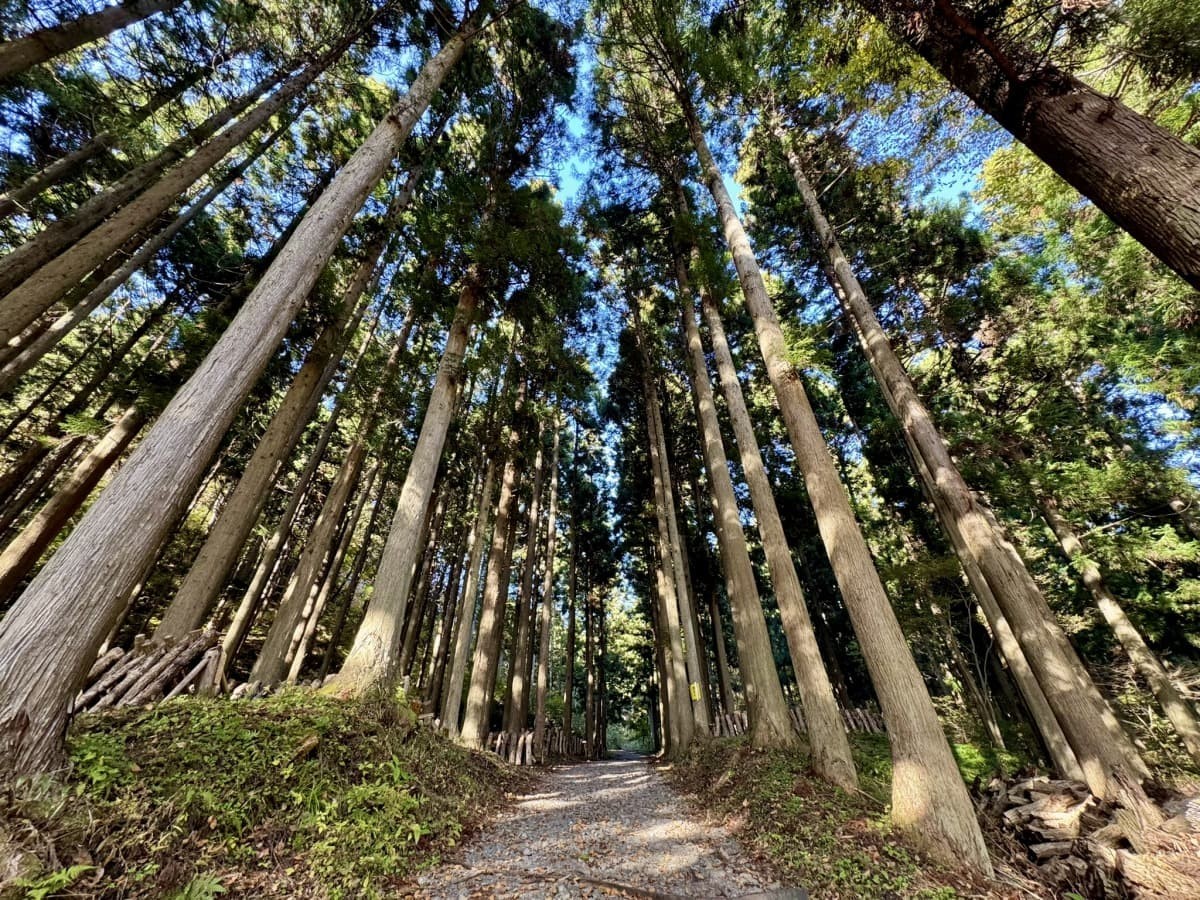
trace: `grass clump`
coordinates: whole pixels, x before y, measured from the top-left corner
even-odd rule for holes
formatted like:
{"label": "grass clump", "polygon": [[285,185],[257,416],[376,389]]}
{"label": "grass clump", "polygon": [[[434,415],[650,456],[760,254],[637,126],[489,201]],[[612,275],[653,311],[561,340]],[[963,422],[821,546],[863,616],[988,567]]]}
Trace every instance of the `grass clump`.
{"label": "grass clump", "polygon": [[[87,718],[76,724],[69,741],[71,776],[65,789],[80,800],[70,826],[55,824],[70,846],[60,839],[57,856],[72,858],[71,890],[98,897],[159,896],[183,900],[243,896],[372,897],[386,892],[390,884],[432,864],[495,804],[520,775],[494,757],[470,753],[416,723],[412,709],[388,696],[346,701],[294,689],[260,701],[187,698],[149,708]],[[40,873],[43,880],[66,878],[65,867]]]}
{"label": "grass clump", "polygon": [[974,894],[975,886],[962,884],[957,874],[944,871],[891,835],[886,803],[890,789],[891,762],[885,736],[852,735],[852,742],[861,782],[860,794],[848,794],[811,775],[807,749],[752,750],[742,737],[697,742],[686,759],[667,770],[667,776],[697,803],[729,824],[743,843],[783,871],[786,882],[802,884],[814,896],[836,898],[894,898],[900,896],[938,900],[959,896],[959,888]]}

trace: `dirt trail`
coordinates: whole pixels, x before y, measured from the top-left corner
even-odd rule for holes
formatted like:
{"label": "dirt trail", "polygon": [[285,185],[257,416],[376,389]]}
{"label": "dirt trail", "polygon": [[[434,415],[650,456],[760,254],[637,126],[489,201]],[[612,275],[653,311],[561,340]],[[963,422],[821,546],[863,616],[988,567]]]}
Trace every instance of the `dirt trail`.
{"label": "dirt trail", "polygon": [[782,887],[764,867],[757,865],[724,828],[697,820],[643,756],[616,753],[611,760],[551,768],[515,807],[462,847],[457,855],[413,883],[405,895],[428,898],[473,898],[496,897],[552,898],[621,896],[651,898],[691,897],[796,900],[805,896],[802,890]]}

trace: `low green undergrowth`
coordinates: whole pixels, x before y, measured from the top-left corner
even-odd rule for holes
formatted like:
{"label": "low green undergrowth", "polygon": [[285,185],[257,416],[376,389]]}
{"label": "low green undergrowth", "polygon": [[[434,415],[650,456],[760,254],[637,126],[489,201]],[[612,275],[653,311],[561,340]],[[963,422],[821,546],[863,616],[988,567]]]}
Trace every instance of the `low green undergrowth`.
{"label": "low green undergrowth", "polygon": [[44,784],[39,802],[26,809],[34,828],[40,809],[46,832],[57,836],[54,856],[62,865],[25,878],[26,890],[100,897],[151,896],[194,900],[239,896],[368,897],[387,892],[388,885],[432,864],[495,805],[521,775],[489,755],[470,753],[418,725],[410,708],[392,698],[377,697],[348,702],[297,690],[264,700],[241,702],[188,698],[141,710],[91,717],[76,724],[70,739],[71,776],[62,792],[78,802],[48,802],[51,793]]}
{"label": "low green undergrowth", "polygon": [[[965,883],[958,874],[941,870],[891,834],[887,811],[891,766],[886,737],[874,735],[854,735],[852,740],[862,791],[852,795],[832,787],[809,773],[808,749],[753,751],[742,738],[699,741],[686,759],[668,769],[666,775],[698,804],[729,823],[743,842],[783,871],[788,882],[803,885],[814,897],[851,898],[921,897],[930,900],[976,894],[979,886]],[[988,769],[988,756],[961,748],[956,753],[965,774]]]}

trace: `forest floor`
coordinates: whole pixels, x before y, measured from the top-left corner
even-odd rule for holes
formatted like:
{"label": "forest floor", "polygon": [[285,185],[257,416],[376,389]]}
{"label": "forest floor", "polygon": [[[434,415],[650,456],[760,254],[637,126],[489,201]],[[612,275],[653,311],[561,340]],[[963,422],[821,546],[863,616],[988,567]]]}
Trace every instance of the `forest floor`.
{"label": "forest floor", "polygon": [[783,886],[774,868],[742,847],[722,824],[706,820],[689,809],[650,760],[637,754],[616,752],[607,760],[555,767],[546,771],[514,805],[437,869],[419,876],[407,886],[411,896],[426,898],[520,897],[525,898],[586,897],[746,897],[803,898],[804,892]]}

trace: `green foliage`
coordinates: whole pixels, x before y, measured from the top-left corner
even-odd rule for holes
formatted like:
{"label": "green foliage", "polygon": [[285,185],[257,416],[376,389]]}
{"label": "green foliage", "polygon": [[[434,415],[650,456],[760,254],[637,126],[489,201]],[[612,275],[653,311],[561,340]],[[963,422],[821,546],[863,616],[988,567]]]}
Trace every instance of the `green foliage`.
{"label": "green foliage", "polygon": [[94,870],[94,865],[71,865],[47,875],[36,878],[17,880],[16,886],[24,889],[27,900],[45,900],[56,895],[70,887],[84,875],[89,872]]}
{"label": "green foliage", "polygon": [[459,749],[432,732],[417,727],[411,710],[391,698],[373,697],[350,703],[292,690],[263,701],[182,699],[144,710],[88,718],[78,723],[70,741],[72,775],[95,820],[85,841],[105,870],[96,896],[116,896],[148,889],[185,900],[217,897],[234,878],[243,893],[248,882],[267,884],[284,868],[291,884],[312,883],[333,896],[377,896],[388,882],[435,863],[487,807],[498,801],[512,776],[500,761]]}

